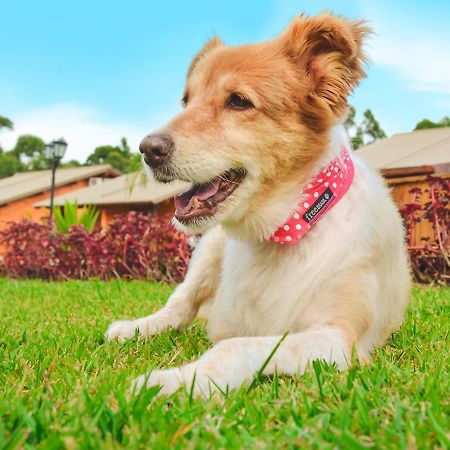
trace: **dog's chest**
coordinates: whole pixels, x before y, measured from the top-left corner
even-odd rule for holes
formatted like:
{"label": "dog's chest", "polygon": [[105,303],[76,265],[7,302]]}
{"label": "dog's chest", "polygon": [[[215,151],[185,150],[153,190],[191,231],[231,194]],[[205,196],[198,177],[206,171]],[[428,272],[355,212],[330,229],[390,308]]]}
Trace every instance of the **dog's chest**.
{"label": "dog's chest", "polygon": [[232,240],[227,243],[225,251],[222,280],[217,301],[217,312],[220,316],[221,321],[230,327],[233,335],[266,335],[282,333],[293,326],[301,311],[307,289],[301,281],[301,268],[304,257],[300,249],[289,248],[281,252],[277,245],[271,243],[268,247],[249,244]]}

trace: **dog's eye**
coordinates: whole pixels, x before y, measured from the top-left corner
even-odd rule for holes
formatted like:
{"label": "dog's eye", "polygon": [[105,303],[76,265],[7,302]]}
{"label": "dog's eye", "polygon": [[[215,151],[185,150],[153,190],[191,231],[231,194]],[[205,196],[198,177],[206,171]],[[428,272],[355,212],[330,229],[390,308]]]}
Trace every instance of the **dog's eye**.
{"label": "dog's eye", "polygon": [[244,110],[249,109],[254,107],[253,103],[247,98],[243,95],[238,93],[232,93],[228,98],[226,103],[226,107],[231,109],[238,110]]}
{"label": "dog's eye", "polygon": [[188,96],[186,93],[181,100],[181,104],[184,109],[187,105],[188,101]]}

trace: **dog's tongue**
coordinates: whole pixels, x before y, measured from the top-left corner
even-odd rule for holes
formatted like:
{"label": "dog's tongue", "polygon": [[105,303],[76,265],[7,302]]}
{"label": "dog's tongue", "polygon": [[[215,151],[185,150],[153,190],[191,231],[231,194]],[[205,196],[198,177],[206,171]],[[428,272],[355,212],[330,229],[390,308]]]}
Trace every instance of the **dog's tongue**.
{"label": "dog's tongue", "polygon": [[177,210],[183,214],[188,213],[192,207],[195,199],[199,201],[203,201],[215,195],[219,191],[220,177],[210,182],[202,185],[198,185],[194,186],[186,192],[182,194],[175,197],[175,206]]}

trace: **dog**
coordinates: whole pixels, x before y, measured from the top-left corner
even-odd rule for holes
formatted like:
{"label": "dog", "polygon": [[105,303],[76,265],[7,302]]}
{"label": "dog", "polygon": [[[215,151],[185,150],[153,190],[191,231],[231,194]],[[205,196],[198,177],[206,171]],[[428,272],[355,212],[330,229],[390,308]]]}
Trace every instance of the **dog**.
{"label": "dog", "polygon": [[368,166],[352,151],[343,124],[348,107],[347,97],[365,75],[363,41],[371,31],[363,21],[352,21],[325,12],[315,16],[296,16],[280,35],[267,42],[231,47],[214,36],[194,58],[188,70],[183,101],[184,110],[159,131],[144,138],[140,145],[144,165],[156,180],[163,183],[180,180],[192,183],[192,188],[175,198],[174,226],[183,232],[203,235],[194,251],[184,282],[178,286],[160,311],[137,320],[113,322],[107,331],[107,339],[129,339],[138,334],[144,339],[169,328],[179,329],[190,325],[200,310],[206,316],[208,337],[215,345],[197,360],[184,366],[153,371],[136,379],[132,385],[135,393],[144,387],[161,386],[160,394],[171,394],[183,387],[207,398],[213,391],[237,388],[259,373],[302,374],[313,360],[324,360],[344,370],[355,358],[364,363],[370,361],[370,352],[383,344],[402,322],[409,295],[410,277],[401,218],[380,175]]}

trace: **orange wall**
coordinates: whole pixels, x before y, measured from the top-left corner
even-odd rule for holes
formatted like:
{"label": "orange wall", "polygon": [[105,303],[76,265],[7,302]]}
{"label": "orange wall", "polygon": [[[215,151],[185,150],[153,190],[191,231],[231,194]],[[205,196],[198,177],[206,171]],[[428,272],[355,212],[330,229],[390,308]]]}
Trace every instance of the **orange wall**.
{"label": "orange wall", "polygon": [[[11,221],[18,221],[25,218],[30,218],[37,221],[44,217],[48,216],[49,212],[49,208],[34,208],[32,204],[42,201],[50,199],[50,191],[46,191],[29,197],[23,198],[5,205],[0,206],[0,229],[5,227],[6,222]],[[67,193],[88,186],[88,179],[80,180],[71,184],[62,186],[55,189],[55,197],[59,195]]]}

